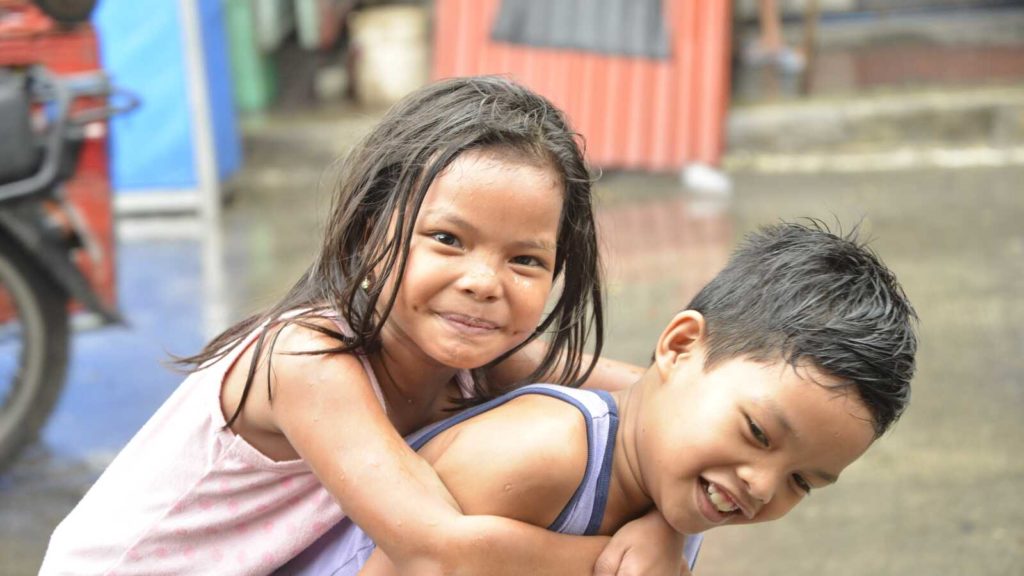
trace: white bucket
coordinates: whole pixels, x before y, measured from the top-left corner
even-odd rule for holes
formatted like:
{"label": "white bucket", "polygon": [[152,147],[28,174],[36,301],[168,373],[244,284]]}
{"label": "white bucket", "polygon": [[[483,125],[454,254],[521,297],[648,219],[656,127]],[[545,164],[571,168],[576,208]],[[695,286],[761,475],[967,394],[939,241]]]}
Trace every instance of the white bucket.
{"label": "white bucket", "polygon": [[429,14],[426,7],[403,5],[368,8],[351,13],[349,24],[351,36],[351,45],[354,50],[354,86],[356,98],[360,103],[370,105],[391,104],[428,82],[429,74]]}

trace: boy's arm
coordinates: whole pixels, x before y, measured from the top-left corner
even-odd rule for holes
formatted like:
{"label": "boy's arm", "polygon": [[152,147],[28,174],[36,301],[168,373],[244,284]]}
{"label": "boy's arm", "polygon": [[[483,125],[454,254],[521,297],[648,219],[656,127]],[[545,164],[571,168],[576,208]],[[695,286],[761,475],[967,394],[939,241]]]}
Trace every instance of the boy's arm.
{"label": "boy's arm", "polygon": [[[643,367],[600,356],[594,369],[583,384],[582,388],[599,389],[613,391],[625,388],[637,381],[644,372]],[[535,340],[498,365],[488,369],[488,376],[501,385],[521,381],[529,376],[542,360],[546,346],[544,342]],[[592,355],[584,355],[582,364],[585,368],[592,361]]]}
{"label": "boy's arm", "polygon": [[[491,516],[463,516],[429,464],[409,448],[391,424],[380,405],[357,359],[349,355],[292,355],[285,351],[325,348],[325,344],[309,331],[291,327],[283,329],[270,373],[271,381],[273,422],[354,522],[360,525],[394,561],[402,573],[419,574],[590,574],[575,556],[555,554],[573,545],[604,546],[593,542],[575,544],[589,539],[556,534],[524,523]],[[254,385],[259,387],[268,371],[263,366]]]}

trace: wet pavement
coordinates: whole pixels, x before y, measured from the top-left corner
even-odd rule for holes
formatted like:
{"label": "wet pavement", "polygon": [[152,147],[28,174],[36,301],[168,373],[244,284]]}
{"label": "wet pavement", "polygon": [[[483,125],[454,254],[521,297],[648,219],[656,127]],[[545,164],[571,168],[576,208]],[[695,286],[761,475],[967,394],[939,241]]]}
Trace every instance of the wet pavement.
{"label": "wet pavement", "polygon": [[[732,195],[705,196],[682,190],[675,176],[608,172],[599,181],[600,215],[610,282],[609,356],[642,364],[661,325],[720,267],[738,237],[761,224],[808,215],[863,226],[875,240],[873,245],[900,277],[922,317],[920,363],[912,407],[902,422],[846,474],[838,487],[818,493],[782,523],[721,530],[710,535],[700,562],[699,574],[928,574],[932,573],[1019,574],[1024,562],[1024,501],[1016,494],[1024,482],[1024,465],[1017,456],[1024,439],[1024,227],[1024,198],[1019,189],[1024,167],[1011,165],[963,169],[918,169],[857,173],[734,173]],[[209,257],[210,233],[190,222],[124,222],[118,250],[120,299],[130,326],[77,333],[66,391],[40,442],[0,478],[0,574],[34,574],[49,534],[120,447],[181,380],[163,364],[170,354],[196,351],[211,328],[203,324],[219,314],[234,319],[275,299],[302,270],[313,247],[330,187],[329,159],[350,140],[337,139],[337,149],[260,145],[250,145],[250,168],[238,178],[221,228],[223,252]],[[222,261],[223,293],[210,294],[203,261]],[[346,124],[356,133],[373,120],[368,114]],[[208,309],[219,302],[228,306],[215,314]],[[318,119],[306,117],[312,131]]]}

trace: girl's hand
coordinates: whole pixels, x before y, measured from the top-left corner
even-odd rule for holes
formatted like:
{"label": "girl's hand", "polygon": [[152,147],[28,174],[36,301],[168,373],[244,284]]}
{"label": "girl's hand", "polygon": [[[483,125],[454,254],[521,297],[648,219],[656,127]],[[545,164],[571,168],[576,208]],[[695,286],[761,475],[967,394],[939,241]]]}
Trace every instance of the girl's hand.
{"label": "girl's hand", "polygon": [[683,557],[684,535],[678,533],[668,524],[657,510],[652,510],[644,516],[625,525],[617,531],[596,562],[594,576],[631,576],[638,575],[673,576],[690,574]]}

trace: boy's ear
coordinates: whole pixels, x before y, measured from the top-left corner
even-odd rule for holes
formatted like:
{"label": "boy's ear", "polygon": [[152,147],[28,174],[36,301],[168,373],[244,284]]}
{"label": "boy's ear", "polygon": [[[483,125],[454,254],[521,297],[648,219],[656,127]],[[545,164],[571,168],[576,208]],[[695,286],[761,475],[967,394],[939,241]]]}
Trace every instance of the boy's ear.
{"label": "boy's ear", "polygon": [[704,357],[698,353],[703,344],[705,332],[705,320],[702,314],[693,310],[684,310],[673,317],[661,335],[656,345],[654,362],[662,379],[667,380],[678,361],[696,359],[702,362]]}

